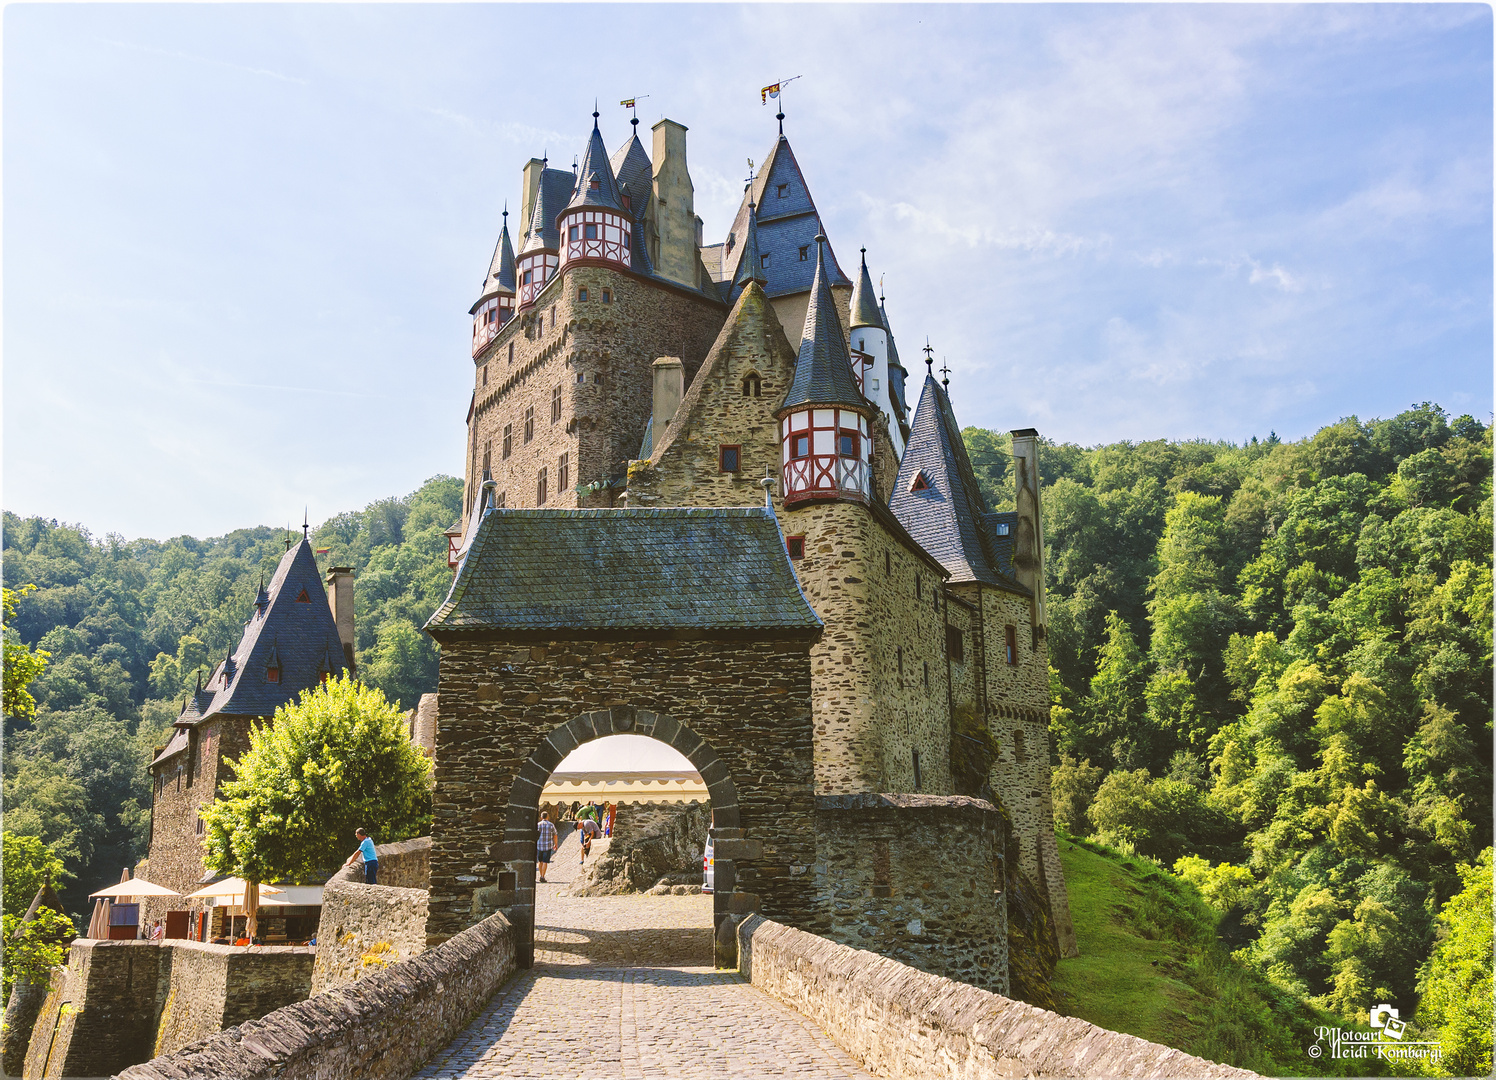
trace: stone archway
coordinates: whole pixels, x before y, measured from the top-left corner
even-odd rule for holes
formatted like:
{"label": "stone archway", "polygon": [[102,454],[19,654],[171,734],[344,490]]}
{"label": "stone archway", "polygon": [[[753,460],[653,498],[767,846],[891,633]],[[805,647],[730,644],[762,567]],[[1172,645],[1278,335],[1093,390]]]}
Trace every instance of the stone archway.
{"label": "stone archway", "polygon": [[528,843],[528,854],[521,860],[508,860],[514,877],[513,901],[507,909],[518,934],[515,957],[522,968],[533,963],[535,884],[534,848],[541,792],[551,773],[569,753],[585,743],[611,735],[630,734],[651,737],[675,749],[690,761],[707,785],[719,853],[715,857],[716,886],[713,903],[713,925],[732,913],[737,857],[762,853],[762,840],[745,841],[741,826],[737,788],[724,762],[700,735],[671,717],[627,706],[587,712],[551,730],[525,761],[510,786],[504,833],[506,844]]}

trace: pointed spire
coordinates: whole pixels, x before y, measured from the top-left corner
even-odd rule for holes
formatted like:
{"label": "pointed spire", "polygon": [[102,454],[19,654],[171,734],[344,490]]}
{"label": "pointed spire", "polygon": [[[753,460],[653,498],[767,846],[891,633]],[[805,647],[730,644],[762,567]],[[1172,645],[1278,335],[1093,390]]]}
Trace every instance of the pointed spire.
{"label": "pointed spire", "polygon": [[785,118],[785,115],[782,110],[782,105],[781,110],[775,115],[778,122],[778,133],[780,137],[784,136],[783,122]]}
{"label": "pointed spire", "polygon": [[749,282],[756,281],[762,286],[767,286],[767,276],[763,271],[761,254],[759,249],[755,206],[750,197],[747,219],[747,231],[734,280],[734,290],[745,289]]}
{"label": "pointed spire", "polygon": [[941,370],[943,377],[942,382],[942,386],[948,388],[949,384],[949,376],[950,370],[948,366],[948,362],[943,358],[943,366]]}
{"label": "pointed spire", "polygon": [[486,297],[498,292],[514,293],[516,289],[515,255],[507,223],[508,212],[506,201],[503,213],[503,224],[483,286],[481,296]]}
{"label": "pointed spire", "polygon": [[880,286],[880,300],[879,309],[886,336],[889,373],[889,382],[890,396],[900,421],[906,421],[908,416],[908,408],[905,382],[907,374],[900,361]]}
{"label": "pointed spire", "polygon": [[819,233],[815,238],[817,249],[816,267],[801,342],[792,381],[780,411],[804,405],[839,405],[865,412],[871,407],[859,389],[851,368],[849,351],[836,308],[825,268],[825,236]]}
{"label": "pointed spire", "polygon": [[863,246],[860,272],[852,294],[850,308],[850,328],[855,329],[865,327],[882,328],[882,320],[877,306],[874,301],[872,285],[866,259],[866,248]]}
{"label": "pointed spire", "polygon": [[584,207],[593,207],[609,209],[622,213],[623,209],[618,195],[617,184],[598,126],[598,113],[594,111],[594,128],[579,166],[575,190],[566,210]]}
{"label": "pointed spire", "polygon": [[303,535],[304,539],[308,539],[309,525],[309,505],[304,510]]}
{"label": "pointed spire", "polygon": [[555,225],[556,218],[563,207],[556,204],[552,186],[547,183],[548,158],[543,158],[541,174],[535,197],[534,204],[524,244],[521,250],[521,255],[538,250],[557,250],[558,238]]}
{"label": "pointed spire", "polygon": [[922,351],[925,353],[925,360],[927,367],[927,377],[933,377],[933,351],[927,335],[927,341]]}

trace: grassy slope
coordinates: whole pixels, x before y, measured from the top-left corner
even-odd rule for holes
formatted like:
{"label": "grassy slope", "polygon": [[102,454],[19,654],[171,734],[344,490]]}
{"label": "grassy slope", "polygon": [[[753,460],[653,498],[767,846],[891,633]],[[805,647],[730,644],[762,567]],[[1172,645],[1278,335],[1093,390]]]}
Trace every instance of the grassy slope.
{"label": "grassy slope", "polygon": [[1313,1026],[1337,1021],[1273,986],[1232,959],[1216,941],[1214,915],[1188,885],[1145,860],[1128,857],[1094,844],[1061,836],[1060,849],[1081,956],[1060,961],[1053,983],[1060,1010],[1101,1026],[1179,1048],[1199,1056],[1278,1076],[1324,1075],[1328,1062],[1315,1063],[1304,1051],[1314,1042]]}

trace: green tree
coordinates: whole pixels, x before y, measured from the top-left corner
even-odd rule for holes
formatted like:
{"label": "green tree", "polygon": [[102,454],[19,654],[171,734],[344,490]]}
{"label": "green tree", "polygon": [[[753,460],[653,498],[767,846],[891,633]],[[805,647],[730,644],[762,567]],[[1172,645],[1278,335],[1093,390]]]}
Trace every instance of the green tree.
{"label": "green tree", "polygon": [[22,916],[43,884],[49,881],[55,886],[60,885],[66,876],[62,860],[37,837],[17,835],[7,829],[0,834],[0,858],[3,862],[3,914]]}
{"label": "green tree", "polygon": [[1441,1043],[1443,1059],[1439,1064],[1442,1075],[1485,1076],[1492,1072],[1493,990],[1492,942],[1493,938],[1492,848],[1486,848],[1474,864],[1459,868],[1464,888],[1445,904],[1438,917],[1441,937],[1420,974],[1418,986],[1420,1000],[1416,1019],[1420,1027],[1434,1035]]}
{"label": "green tree", "polygon": [[409,739],[402,714],[380,691],[342,675],[303,694],[298,701],[278,710],[272,723],[252,729],[250,749],[232,767],[236,776],[225,783],[220,798],[204,810],[207,863],[219,873],[235,874],[254,881],[311,880],[328,875],[353,846],[353,829],[363,827],[381,843],[403,840],[430,831],[431,766]]}
{"label": "green tree", "polygon": [[1114,611],[1106,616],[1106,640],[1097,651],[1097,674],[1090,680],[1090,692],[1081,704],[1087,726],[1097,751],[1113,761],[1135,765],[1149,761],[1154,749],[1154,733],[1147,721],[1145,699],[1146,673],[1144,656],[1125,621]]}
{"label": "green tree", "polygon": [[19,977],[34,980],[46,978],[52,969],[63,964],[67,957],[68,945],[76,936],[76,929],[66,916],[44,906],[38,908],[30,921],[22,922],[22,916],[6,912],[0,920],[0,933],[3,937],[3,983],[0,990],[8,1001],[13,984]]}
{"label": "green tree", "polygon": [[35,702],[27,687],[46,667],[49,653],[42,650],[33,651],[22,642],[10,625],[16,617],[18,601],[35,589],[35,585],[26,585],[17,590],[1,587],[5,625],[3,645],[3,712],[8,726],[17,721],[28,721],[35,716]]}
{"label": "green tree", "polygon": [[1085,835],[1091,831],[1091,823],[1087,814],[1104,775],[1104,770],[1087,760],[1078,761],[1066,754],[1052,770],[1051,785],[1055,822],[1073,835]]}

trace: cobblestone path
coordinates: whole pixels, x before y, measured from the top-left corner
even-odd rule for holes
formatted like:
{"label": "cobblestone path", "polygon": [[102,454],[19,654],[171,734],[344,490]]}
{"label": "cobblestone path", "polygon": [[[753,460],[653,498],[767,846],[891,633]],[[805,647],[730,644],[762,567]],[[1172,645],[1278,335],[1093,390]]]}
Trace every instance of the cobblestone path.
{"label": "cobblestone path", "polygon": [[[732,973],[712,970],[711,896],[570,897],[566,889],[576,873],[579,853],[573,834],[566,837],[537,896],[536,966],[520,972],[501,988],[471,1025],[428,1062],[420,1078],[585,1078],[589,1080],[730,1077],[869,1077],[819,1027]],[[606,848],[602,841],[593,843],[593,858]]]}

